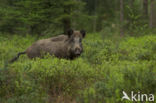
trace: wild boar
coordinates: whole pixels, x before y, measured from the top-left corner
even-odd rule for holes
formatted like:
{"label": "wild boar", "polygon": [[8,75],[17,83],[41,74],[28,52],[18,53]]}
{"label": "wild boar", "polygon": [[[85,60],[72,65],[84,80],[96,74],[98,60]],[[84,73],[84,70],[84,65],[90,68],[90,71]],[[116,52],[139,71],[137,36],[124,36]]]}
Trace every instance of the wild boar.
{"label": "wild boar", "polygon": [[71,60],[79,56],[80,56],[80,55],[83,51],[82,43],[82,39],[84,38],[86,34],[84,30],[79,31],[69,30],[67,33],[67,35],[61,35],[54,37],[46,39],[39,40],[34,43],[29,47],[26,50],[26,51],[18,53],[18,55],[9,62],[13,62],[18,59],[21,54],[27,54],[27,56],[31,59],[37,57],[43,57],[45,54],[50,53],[48,54],[53,55],[59,58],[71,59]]}

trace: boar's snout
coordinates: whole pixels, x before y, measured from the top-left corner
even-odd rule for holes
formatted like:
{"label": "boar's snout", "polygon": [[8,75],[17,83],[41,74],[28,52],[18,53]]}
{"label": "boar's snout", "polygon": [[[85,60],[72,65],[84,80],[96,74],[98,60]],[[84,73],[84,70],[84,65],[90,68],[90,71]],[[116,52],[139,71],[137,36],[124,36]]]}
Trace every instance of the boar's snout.
{"label": "boar's snout", "polygon": [[81,54],[81,49],[80,48],[76,48],[75,51],[75,55],[78,56]]}

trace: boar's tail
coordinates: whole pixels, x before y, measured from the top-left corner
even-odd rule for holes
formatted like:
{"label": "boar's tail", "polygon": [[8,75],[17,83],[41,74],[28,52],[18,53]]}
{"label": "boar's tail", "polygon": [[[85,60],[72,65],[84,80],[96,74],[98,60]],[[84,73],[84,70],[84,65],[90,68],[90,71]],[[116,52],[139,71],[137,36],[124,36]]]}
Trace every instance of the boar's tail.
{"label": "boar's tail", "polygon": [[18,59],[20,55],[27,53],[25,51],[23,52],[19,52],[16,57],[15,57],[8,62],[11,63],[12,63]]}

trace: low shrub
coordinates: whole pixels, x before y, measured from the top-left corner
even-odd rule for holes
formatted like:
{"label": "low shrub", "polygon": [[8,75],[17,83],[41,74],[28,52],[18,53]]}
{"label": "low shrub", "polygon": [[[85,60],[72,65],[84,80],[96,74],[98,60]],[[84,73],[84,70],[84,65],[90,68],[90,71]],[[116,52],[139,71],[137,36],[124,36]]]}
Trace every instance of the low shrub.
{"label": "low shrub", "polygon": [[101,39],[101,36],[97,34],[88,34],[83,42],[84,50],[83,54],[78,58],[72,61],[63,59],[59,59],[53,56],[47,55],[43,58],[38,58],[31,60],[25,55],[21,56],[18,60],[12,64],[9,64],[6,62],[16,55],[16,53],[20,52],[24,50],[36,40],[36,37],[29,36],[23,37],[15,35],[13,36],[0,36],[0,99],[0,103],[65,103],[122,103],[120,102],[127,103],[127,101],[121,101],[122,95],[123,97],[122,90],[126,91],[129,96],[131,91],[146,93],[146,94],[151,93],[156,95],[156,53],[156,36],[152,35],[149,35],[141,37],[126,37],[119,41],[108,39]]}

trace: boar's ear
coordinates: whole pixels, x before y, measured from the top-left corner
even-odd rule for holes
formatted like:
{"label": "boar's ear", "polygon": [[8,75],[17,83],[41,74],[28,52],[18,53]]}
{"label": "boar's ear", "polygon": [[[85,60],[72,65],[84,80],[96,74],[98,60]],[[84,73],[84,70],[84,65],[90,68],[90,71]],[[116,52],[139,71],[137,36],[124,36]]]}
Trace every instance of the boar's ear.
{"label": "boar's ear", "polygon": [[80,33],[82,34],[83,38],[84,38],[86,34],[85,30],[81,30]]}
{"label": "boar's ear", "polygon": [[71,29],[70,28],[67,32],[69,38],[73,33],[73,30]]}

